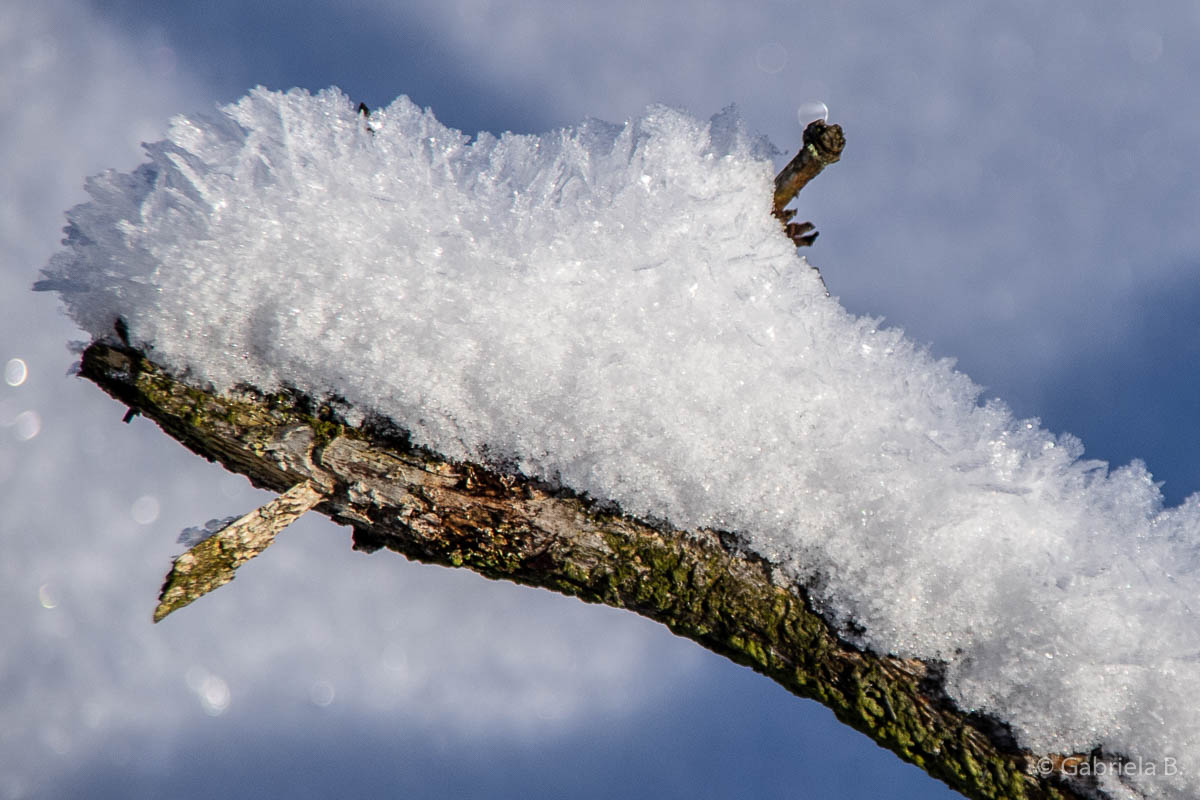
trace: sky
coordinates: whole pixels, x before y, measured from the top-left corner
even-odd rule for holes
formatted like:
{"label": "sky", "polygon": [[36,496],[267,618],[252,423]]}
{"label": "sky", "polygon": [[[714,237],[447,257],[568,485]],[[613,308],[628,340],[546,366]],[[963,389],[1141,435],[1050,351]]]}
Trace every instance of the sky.
{"label": "sky", "polygon": [[1200,191],[1195,172],[1200,116],[1189,85],[1200,69],[1200,12],[1193,3],[919,4],[896,10],[858,2],[809,8],[791,3],[706,4],[525,2],[167,3],[16,0],[0,9],[0,165],[7,190],[0,204],[0,367],[0,611],[0,798],[175,795],[342,796],[638,796],[935,797],[953,794],[834,720],[826,711],[635,616],[450,570],[349,551],[349,532],[313,516],[300,522],[233,584],[155,627],[149,617],[179,529],[248,510],[269,497],[187,452],[144,420],[121,425],[122,407],[69,373],[75,331],[49,295],[28,292],[37,270],[56,249],[65,209],[82,200],[84,176],[139,163],[139,142],[160,139],[170,116],[234,100],[251,87],[335,86],[375,107],[403,93],[461,130],[537,132],[594,116],[619,122],[657,101],[706,115],[736,102],[746,121],[790,154],[800,142],[799,104],[824,100],[848,136],[844,158],[803,192],[799,212],[822,232],[809,257],[846,308],[903,328],[1026,416],[1082,437],[1089,456],[1120,464],[1143,458],[1173,504],[1200,488],[1196,389],[1200,344],[1190,313],[1200,292]]}

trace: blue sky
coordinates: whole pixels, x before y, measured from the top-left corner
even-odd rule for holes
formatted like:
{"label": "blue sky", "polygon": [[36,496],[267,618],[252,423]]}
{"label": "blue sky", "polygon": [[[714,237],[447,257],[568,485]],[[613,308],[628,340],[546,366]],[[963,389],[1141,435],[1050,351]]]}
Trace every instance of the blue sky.
{"label": "blue sky", "polygon": [[1142,457],[1174,503],[1200,488],[1196,299],[1200,293],[1200,192],[1194,152],[1200,121],[1191,81],[1200,71],[1200,13],[1192,3],[925,3],[899,9],[863,2],[809,8],[789,3],[354,2],[350,3],[14,2],[0,12],[0,156],[10,189],[2,205],[0,360],[25,359],[31,375],[22,386],[0,385],[0,605],[7,619],[2,674],[1,797],[207,795],[231,786],[257,796],[611,796],[949,797],[951,793],[834,721],[828,712],[627,614],[390,557],[350,554],[348,533],[316,518],[303,521],[231,586],[158,627],[148,617],[178,529],[249,509],[263,495],[191,455],[142,420],[123,427],[120,407],[66,373],[74,331],[49,298],[26,290],[56,246],[64,209],[81,200],[84,175],[138,163],[137,142],[160,137],[169,116],[232,100],[254,85],[340,88],[374,106],[405,93],[464,131],[539,131],[591,115],[619,121],[658,101],[708,115],[735,101],[749,124],[789,152],[799,143],[798,104],[823,99],[850,139],[844,160],[804,191],[801,212],[823,232],[810,256],[846,307],[902,327],[1026,415],[1082,437],[1089,456],[1121,464]]}

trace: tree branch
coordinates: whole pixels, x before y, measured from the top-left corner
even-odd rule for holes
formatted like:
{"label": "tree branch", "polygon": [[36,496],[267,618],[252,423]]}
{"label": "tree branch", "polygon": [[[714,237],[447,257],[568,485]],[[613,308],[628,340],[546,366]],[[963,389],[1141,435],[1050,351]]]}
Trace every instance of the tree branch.
{"label": "tree branch", "polygon": [[682,531],[633,519],[564,489],[470,463],[454,463],[409,443],[404,432],[379,419],[355,429],[340,422],[332,407],[293,393],[266,395],[252,389],[221,397],[176,380],[128,345],[117,341],[93,343],[82,356],[81,374],[199,454],[249,478],[255,485],[283,492],[299,485],[310,487],[307,501],[335,522],[352,527],[354,548],[370,552],[386,547],[417,561],[471,569],[485,576],[549,589],[592,602],[627,609],[664,624],[673,632],[772,678],[791,692],[824,703],[843,721],[971,798],[1083,798],[1096,792],[1089,779],[1071,775],[1071,766],[1103,755],[1049,756],[1052,768],[1039,771],[1038,755],[1018,749],[1004,724],[956,709],[943,692],[939,665],[866,653],[841,640],[811,607],[803,588],[784,583],[764,560],[741,549],[736,535],[712,530]]}

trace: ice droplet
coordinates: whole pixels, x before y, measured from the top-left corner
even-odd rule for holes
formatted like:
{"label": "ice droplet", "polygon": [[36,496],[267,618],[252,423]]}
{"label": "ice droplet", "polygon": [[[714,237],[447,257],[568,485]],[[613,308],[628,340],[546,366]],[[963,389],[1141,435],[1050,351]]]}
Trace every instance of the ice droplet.
{"label": "ice droplet", "polygon": [[826,104],[818,101],[802,103],[798,109],[798,118],[801,126],[806,128],[810,123],[818,119],[825,123],[828,119],[828,108]]}

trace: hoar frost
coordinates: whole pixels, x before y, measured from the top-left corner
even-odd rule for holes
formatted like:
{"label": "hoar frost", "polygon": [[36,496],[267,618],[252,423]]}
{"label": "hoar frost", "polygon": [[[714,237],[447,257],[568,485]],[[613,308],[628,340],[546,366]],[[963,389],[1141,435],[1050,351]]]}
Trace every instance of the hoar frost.
{"label": "hoar frost", "polygon": [[275,93],[260,89],[211,117],[176,118],[166,140],[146,146],[150,161],[130,174],[107,172],[88,181],[92,201],[70,211],[65,249],[48,266],[40,286],[59,290],[72,317],[94,337],[110,336],[117,316],[155,360],[223,391],[238,383],[343,396],[358,413],[382,413],[410,431],[415,441],[451,457],[498,462],[619,504],[630,514],[737,531],[785,573],[812,586],[815,600],[829,618],[873,650],[946,662],[949,688],[960,705],[1010,721],[1024,745],[1038,752],[1086,752],[1095,747],[1147,762],[1171,757],[1175,772],[1119,776],[1151,797],[1200,795],[1200,631],[1192,606],[1200,595],[1200,497],[1168,510],[1141,463],[1117,469],[1082,459],[1080,443],[1016,419],[998,402],[981,404],[979,387],[893,330],[849,314],[830,298],[770,215],[772,166],[768,147],[746,135],[732,111],[705,122],[660,106],[620,126],[593,121],[540,136],[464,136],[402,98],[366,119],[337,91]]}

